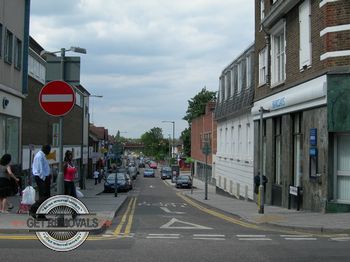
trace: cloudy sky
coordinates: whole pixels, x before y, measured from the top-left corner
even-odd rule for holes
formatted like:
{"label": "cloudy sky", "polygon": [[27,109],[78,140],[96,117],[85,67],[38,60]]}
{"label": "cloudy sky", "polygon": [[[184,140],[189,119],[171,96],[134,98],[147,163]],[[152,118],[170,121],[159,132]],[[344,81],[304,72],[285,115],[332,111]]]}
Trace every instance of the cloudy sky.
{"label": "cloudy sky", "polygon": [[176,138],[187,126],[187,122],[182,120],[188,106],[188,100],[194,96],[205,86],[212,91],[217,91],[220,72],[241,52],[254,41],[254,0],[98,0],[31,0],[31,21],[30,34],[45,50],[56,51],[63,47],[78,46],[87,48],[87,54],[81,56],[81,83],[91,94],[103,95],[103,98],[90,98],[90,112],[92,121],[95,125],[107,128],[110,134],[116,135],[117,130],[124,132],[123,136],[136,138],[154,127],[162,127],[164,136],[172,135],[172,125],[161,120],[171,120],[176,122]]}

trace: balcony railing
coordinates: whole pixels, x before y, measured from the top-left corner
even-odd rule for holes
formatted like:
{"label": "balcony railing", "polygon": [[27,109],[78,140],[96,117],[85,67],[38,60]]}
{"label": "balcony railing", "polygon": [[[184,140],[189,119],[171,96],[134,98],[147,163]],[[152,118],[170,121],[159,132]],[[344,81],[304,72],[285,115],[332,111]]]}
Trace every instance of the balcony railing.
{"label": "balcony railing", "polygon": [[254,96],[254,88],[243,89],[240,93],[237,93],[226,100],[217,103],[217,105],[215,111],[215,120],[219,120],[226,117],[231,116],[237,115],[248,109],[252,107]]}

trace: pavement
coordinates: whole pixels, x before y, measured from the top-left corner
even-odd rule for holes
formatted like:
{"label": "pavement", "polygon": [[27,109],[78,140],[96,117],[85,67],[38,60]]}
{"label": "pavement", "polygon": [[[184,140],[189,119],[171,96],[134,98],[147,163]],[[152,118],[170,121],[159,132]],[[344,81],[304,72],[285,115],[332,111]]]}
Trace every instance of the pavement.
{"label": "pavement", "polygon": [[[191,194],[191,190],[181,190],[184,195],[197,201],[231,214],[247,222],[259,225],[267,225],[272,227],[276,227],[290,229],[297,231],[324,233],[350,233],[350,213],[321,213],[305,211],[299,211],[276,206],[264,205],[264,214],[259,214],[257,204],[252,201],[242,200],[216,193],[215,185],[208,185],[208,199],[205,200],[204,182],[194,177],[193,185],[194,187],[193,194]],[[173,185],[170,180],[166,180],[168,184]]]}
{"label": "pavement", "polygon": [[[128,193],[119,193],[115,198],[113,193],[105,194],[107,193],[103,193],[103,182],[94,186],[94,179],[86,179],[86,190],[80,190],[84,196],[79,198],[93,215],[91,217],[99,219],[97,227],[89,228],[90,233],[95,234],[101,233],[111,224],[113,219],[128,197]],[[21,197],[19,196],[13,196],[8,198],[8,199],[15,207],[7,214],[0,213],[0,234],[7,234],[11,233],[16,234],[30,233],[30,224],[28,227],[28,219],[31,218],[28,214],[18,214],[17,212],[19,208]]]}

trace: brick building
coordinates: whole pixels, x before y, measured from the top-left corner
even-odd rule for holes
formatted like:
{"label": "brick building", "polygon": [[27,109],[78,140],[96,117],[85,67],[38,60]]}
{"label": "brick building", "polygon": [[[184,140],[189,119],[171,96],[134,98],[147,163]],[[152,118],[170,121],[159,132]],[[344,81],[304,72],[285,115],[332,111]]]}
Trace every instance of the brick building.
{"label": "brick building", "polygon": [[[256,78],[255,101],[253,109],[255,143],[254,156],[255,161],[254,168],[256,173],[260,168],[269,180],[266,193],[266,201],[272,205],[296,207],[295,193],[298,188],[303,189],[302,208],[315,211],[327,211],[350,210],[350,119],[346,113],[350,110],[349,100],[350,94],[350,1],[346,0],[283,0],[256,0],[255,43],[255,58],[257,62],[255,66]],[[264,120],[261,127],[258,120],[262,116]],[[263,140],[258,139],[261,131],[263,135]],[[261,108],[270,112],[260,113]]]}
{"label": "brick building", "polygon": [[[205,172],[207,172],[209,179],[208,178],[209,183],[214,183],[213,176],[213,167],[217,146],[217,125],[214,119],[215,102],[212,101],[207,103],[205,111],[205,114],[192,120],[191,127],[191,156],[194,161],[194,172],[197,177],[203,180],[205,179]],[[207,159],[203,151],[206,142],[208,143],[211,149],[209,155],[208,153]],[[206,159],[208,164],[206,166]]]}

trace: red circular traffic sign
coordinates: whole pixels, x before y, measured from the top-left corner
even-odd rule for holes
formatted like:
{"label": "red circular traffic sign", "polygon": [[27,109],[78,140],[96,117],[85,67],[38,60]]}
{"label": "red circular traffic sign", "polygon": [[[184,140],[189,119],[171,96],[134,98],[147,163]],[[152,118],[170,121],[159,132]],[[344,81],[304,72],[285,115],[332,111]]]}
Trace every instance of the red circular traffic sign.
{"label": "red circular traffic sign", "polygon": [[52,81],[45,85],[41,90],[39,96],[39,101],[40,105],[45,112],[50,115],[55,116],[61,116],[65,115],[70,112],[73,107],[75,103],[75,93],[73,89],[70,85],[63,81]]}

